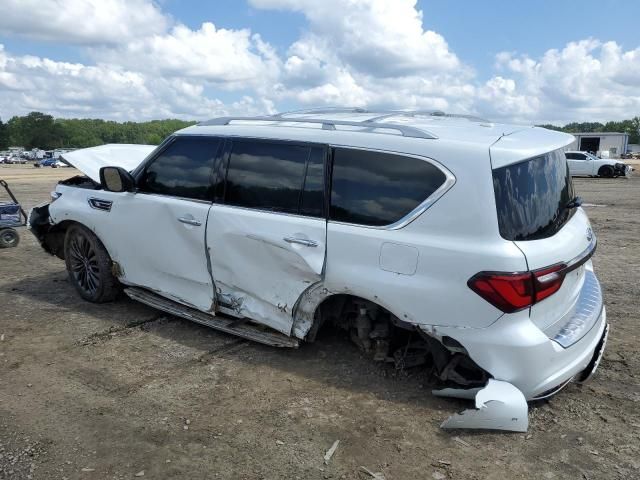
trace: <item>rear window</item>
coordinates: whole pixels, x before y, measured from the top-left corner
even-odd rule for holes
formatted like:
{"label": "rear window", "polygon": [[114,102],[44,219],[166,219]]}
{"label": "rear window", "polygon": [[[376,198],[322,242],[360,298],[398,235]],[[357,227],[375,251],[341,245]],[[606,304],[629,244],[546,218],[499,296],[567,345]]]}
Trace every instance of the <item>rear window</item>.
{"label": "rear window", "polygon": [[333,164],[330,219],[356,224],[372,226],[390,225],[400,220],[416,208],[436,191],[446,180],[445,174],[438,168],[425,160],[393,154],[371,151],[342,148],[335,148]]}
{"label": "rear window", "polygon": [[519,163],[492,170],[500,235],[507,240],[531,240],[547,238],[552,236],[563,227],[576,210],[565,207],[575,196],[565,156],[561,149]]}

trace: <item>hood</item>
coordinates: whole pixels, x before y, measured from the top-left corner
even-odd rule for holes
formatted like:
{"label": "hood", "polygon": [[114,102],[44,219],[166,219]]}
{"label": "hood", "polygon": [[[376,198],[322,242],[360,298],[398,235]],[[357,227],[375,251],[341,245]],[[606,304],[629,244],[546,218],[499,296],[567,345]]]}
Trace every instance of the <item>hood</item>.
{"label": "hood", "polygon": [[102,167],[109,166],[114,166],[121,167],[128,171],[135,169],[156,147],[155,145],[121,144],[109,144],[100,146],[76,150],[72,152],[68,152],[61,155],[62,159],[96,182],[100,183],[99,171]]}

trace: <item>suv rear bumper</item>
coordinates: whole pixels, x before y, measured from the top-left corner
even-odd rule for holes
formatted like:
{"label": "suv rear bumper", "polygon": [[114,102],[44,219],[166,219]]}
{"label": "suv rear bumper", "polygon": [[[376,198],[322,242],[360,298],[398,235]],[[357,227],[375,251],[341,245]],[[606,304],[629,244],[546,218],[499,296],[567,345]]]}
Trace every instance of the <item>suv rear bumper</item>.
{"label": "suv rear bumper", "polygon": [[566,348],[549,338],[525,315],[505,315],[489,327],[481,329],[444,327],[433,327],[428,333],[439,337],[448,336],[453,338],[465,347],[471,358],[495,379],[511,383],[521,391],[527,400],[533,400],[553,394],[579,374],[580,379],[587,379],[593,371],[585,372],[588,368],[595,369],[598,365],[607,333],[606,310],[603,306],[600,314],[589,331],[578,341]]}

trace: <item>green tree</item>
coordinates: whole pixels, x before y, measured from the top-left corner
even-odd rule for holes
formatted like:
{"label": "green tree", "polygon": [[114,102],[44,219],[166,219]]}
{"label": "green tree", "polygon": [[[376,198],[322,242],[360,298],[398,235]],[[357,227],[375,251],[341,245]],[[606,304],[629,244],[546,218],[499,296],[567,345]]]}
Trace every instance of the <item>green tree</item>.
{"label": "green tree", "polygon": [[13,117],[8,123],[10,141],[13,145],[22,146],[29,150],[36,147],[44,149],[51,149],[61,147],[63,139],[61,130],[56,124],[53,117],[39,112],[32,112],[24,117]]}
{"label": "green tree", "polygon": [[1,118],[0,121],[0,149],[4,149],[8,148],[9,145],[9,141],[8,126],[2,122]]}

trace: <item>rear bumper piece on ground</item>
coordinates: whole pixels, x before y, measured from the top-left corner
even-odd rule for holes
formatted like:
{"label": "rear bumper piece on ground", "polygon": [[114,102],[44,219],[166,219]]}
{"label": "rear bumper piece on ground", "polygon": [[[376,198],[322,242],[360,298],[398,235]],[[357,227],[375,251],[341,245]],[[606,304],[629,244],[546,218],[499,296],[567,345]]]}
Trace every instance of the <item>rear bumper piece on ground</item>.
{"label": "rear bumper piece on ground", "polygon": [[[475,409],[469,409],[451,416],[441,424],[441,428],[446,429],[460,428],[502,430],[521,432],[526,432],[528,428],[528,406],[523,393],[511,384],[506,382],[490,379],[485,387],[478,390],[475,399]],[[437,391],[433,393],[438,395]]]}

